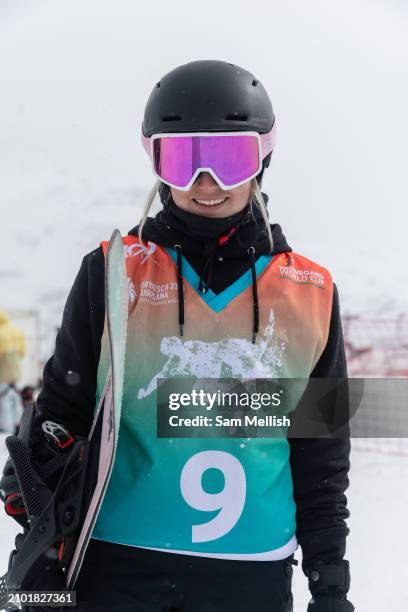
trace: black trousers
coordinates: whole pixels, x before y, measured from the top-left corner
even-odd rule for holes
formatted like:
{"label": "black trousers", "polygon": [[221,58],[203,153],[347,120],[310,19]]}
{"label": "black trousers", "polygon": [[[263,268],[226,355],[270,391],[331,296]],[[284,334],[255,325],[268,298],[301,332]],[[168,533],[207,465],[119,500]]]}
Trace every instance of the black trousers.
{"label": "black trousers", "polygon": [[291,586],[293,567],[293,555],[282,561],[242,561],[215,559],[148,550],[91,540],[76,587],[77,595],[77,609],[85,612],[293,612]]}

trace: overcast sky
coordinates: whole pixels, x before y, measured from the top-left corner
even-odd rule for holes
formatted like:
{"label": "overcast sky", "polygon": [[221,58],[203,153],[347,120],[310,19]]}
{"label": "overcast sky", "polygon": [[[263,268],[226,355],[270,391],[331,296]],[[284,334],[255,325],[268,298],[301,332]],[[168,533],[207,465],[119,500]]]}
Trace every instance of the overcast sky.
{"label": "overcast sky", "polygon": [[407,11],[402,1],[357,0],[339,2],[290,0],[250,2],[209,0],[198,5],[189,1],[139,3],[133,0],[0,0],[0,201],[3,232],[0,247],[1,303],[7,306],[40,306],[52,304],[57,319],[82,258],[117,226],[125,233],[136,224],[154,177],[140,142],[139,130],[146,100],[157,79],[177,65],[196,59],[223,59],[251,70],[263,83],[270,94],[277,118],[278,144],[262,187],[270,196],[270,220],[281,223],[291,248],[328,267],[338,285],[344,311],[390,312],[408,310],[408,274],[404,258],[407,226],[408,54]]}

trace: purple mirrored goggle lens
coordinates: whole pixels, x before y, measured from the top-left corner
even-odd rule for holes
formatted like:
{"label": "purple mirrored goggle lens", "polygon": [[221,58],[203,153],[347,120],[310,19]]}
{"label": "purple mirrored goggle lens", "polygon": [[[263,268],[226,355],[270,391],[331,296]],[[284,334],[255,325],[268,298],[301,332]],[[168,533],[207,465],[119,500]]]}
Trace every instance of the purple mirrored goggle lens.
{"label": "purple mirrored goggle lens", "polygon": [[152,158],[154,171],[163,181],[177,188],[188,189],[192,180],[198,171],[210,170],[213,175],[222,187],[229,188],[240,185],[258,174],[262,167],[262,160],[274,147],[274,130],[268,133],[260,135],[255,132],[224,133],[170,134],[161,134],[153,136],[151,140],[142,135],[143,144],[146,150]]}
{"label": "purple mirrored goggle lens", "polygon": [[256,136],[244,136],[219,136],[205,137],[201,136],[181,137],[163,137],[155,139],[153,143],[154,166],[157,174],[166,181],[181,187],[187,186],[198,169],[203,168],[211,168],[223,184],[229,186],[239,183],[255,173],[259,167],[260,159],[258,142]]}

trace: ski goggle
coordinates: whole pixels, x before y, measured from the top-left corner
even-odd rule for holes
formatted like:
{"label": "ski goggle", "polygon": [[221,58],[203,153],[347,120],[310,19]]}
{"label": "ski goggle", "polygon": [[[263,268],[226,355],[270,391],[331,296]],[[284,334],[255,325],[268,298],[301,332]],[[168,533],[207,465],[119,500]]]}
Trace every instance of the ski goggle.
{"label": "ski goggle", "polygon": [[152,162],[153,171],[157,178],[166,184],[182,191],[188,191],[192,186],[198,175],[202,172],[208,172],[223,190],[233,189],[247,182],[256,176],[262,169],[263,159],[274,149],[276,138],[275,123],[270,132],[263,134],[255,132],[205,132],[165,133],[155,134],[149,138],[142,133],[142,143]]}

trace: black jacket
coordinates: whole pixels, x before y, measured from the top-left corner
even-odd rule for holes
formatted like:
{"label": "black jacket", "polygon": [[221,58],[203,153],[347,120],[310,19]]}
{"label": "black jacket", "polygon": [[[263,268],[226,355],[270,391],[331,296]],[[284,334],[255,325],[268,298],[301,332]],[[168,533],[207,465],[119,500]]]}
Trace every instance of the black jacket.
{"label": "black jacket", "polygon": [[[95,400],[96,380],[105,312],[104,295],[104,255],[100,247],[85,256],[66,303],[61,327],[57,335],[54,354],[44,366],[43,387],[37,401],[37,423],[47,418],[63,423],[74,433],[86,436],[91,425]],[[297,537],[303,551],[303,569],[315,562],[335,563],[343,559],[348,531],[345,520],[349,515],[345,493],[348,483],[350,443],[347,439],[294,439],[290,441],[290,458],[297,514]],[[154,219],[149,217],[143,231],[143,238],[165,246],[181,245],[185,256],[213,291],[218,293],[244,273],[250,265],[247,245],[255,245],[256,256],[268,252],[269,244],[259,230],[261,221],[259,214],[252,215],[248,207],[240,214],[229,219],[238,232],[220,246],[219,235],[226,232],[221,222],[217,238],[213,239],[214,227],[218,224],[181,211],[173,203],[167,204]],[[327,377],[346,378],[347,372],[337,289],[335,284],[329,336],[326,347],[311,376],[321,378]],[[273,224],[274,253],[291,251],[278,224]],[[138,234],[138,226],[128,233]]]}

